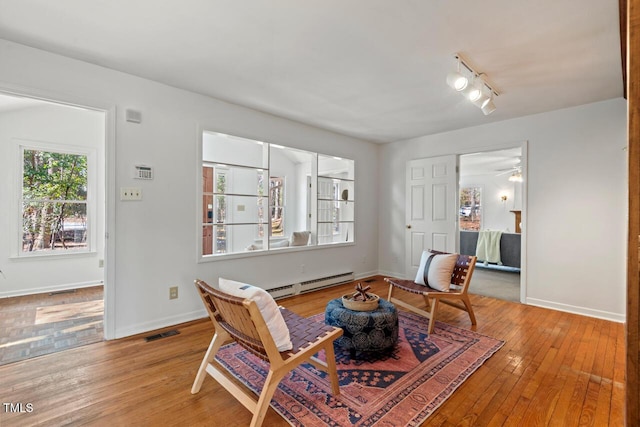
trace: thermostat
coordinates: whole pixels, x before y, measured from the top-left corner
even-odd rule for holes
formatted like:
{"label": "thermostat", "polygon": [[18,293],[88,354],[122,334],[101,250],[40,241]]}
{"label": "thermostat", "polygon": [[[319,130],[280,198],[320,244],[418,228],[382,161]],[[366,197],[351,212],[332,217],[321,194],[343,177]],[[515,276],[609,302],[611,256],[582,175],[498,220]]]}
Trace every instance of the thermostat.
{"label": "thermostat", "polygon": [[137,179],[152,180],[153,178],[153,169],[151,166],[143,165],[135,165],[135,171],[134,178]]}

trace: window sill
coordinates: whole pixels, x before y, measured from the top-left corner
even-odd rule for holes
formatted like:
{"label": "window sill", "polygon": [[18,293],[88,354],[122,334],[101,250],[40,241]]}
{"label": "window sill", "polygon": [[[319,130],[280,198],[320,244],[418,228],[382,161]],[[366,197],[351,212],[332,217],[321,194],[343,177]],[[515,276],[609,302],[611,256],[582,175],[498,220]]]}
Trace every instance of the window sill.
{"label": "window sill", "polygon": [[337,242],[328,244],[291,247],[276,248],[267,250],[258,250],[224,254],[200,256],[198,263],[204,263],[222,261],[226,261],[234,259],[251,258],[251,257],[276,255],[286,253],[317,250],[322,249],[329,249],[339,247],[355,246],[356,242]]}
{"label": "window sill", "polygon": [[92,257],[97,256],[97,252],[89,250],[89,251],[66,252],[62,253],[36,253],[32,254],[16,255],[9,257],[9,260],[21,262],[22,261],[36,260],[41,261],[47,259],[63,259],[67,258],[88,257]]}

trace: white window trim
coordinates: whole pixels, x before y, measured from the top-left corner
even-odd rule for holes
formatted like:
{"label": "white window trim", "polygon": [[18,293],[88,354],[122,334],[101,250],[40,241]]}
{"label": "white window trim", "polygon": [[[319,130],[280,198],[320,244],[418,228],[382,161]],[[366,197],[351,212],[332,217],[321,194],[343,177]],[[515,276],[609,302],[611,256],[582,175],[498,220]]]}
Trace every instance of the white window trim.
{"label": "white window trim", "polygon": [[[312,170],[310,180],[311,186],[311,215],[310,219],[312,235],[309,246],[302,246],[264,249],[260,250],[219,254],[203,255],[202,247],[203,243],[202,232],[202,221],[203,203],[202,190],[203,186],[201,170],[204,164],[211,162],[203,159],[203,136],[204,132],[223,133],[243,138],[252,139],[259,142],[264,140],[256,138],[222,130],[215,130],[198,125],[198,132],[196,152],[196,163],[198,170],[196,174],[196,192],[197,196],[196,205],[196,258],[197,263],[204,263],[259,256],[283,254],[293,252],[343,247],[356,245],[355,237],[351,242],[333,242],[318,244],[317,239],[317,189],[316,184],[318,180],[317,155],[327,155],[327,153],[309,152],[314,154],[316,161],[312,163]],[[354,235],[355,233],[356,213],[354,209]],[[267,148],[274,143],[266,143]],[[348,159],[354,162],[355,168],[355,159]],[[266,170],[271,169],[268,164]],[[287,148],[297,149],[289,146]],[[269,220],[269,231],[271,224]],[[353,182],[355,183],[355,176]]]}
{"label": "white window trim", "polygon": [[[40,141],[15,138],[17,165],[19,165],[16,171],[16,187],[14,201],[15,205],[13,211],[16,215],[14,234],[14,243],[12,247],[12,258],[27,259],[36,258],[81,256],[96,252],[95,242],[96,230],[96,201],[95,197],[97,189],[97,149],[68,144],[62,144],[44,141]],[[25,150],[35,150],[87,156],[87,246],[83,249],[59,251],[50,251],[22,252],[22,233],[23,229],[22,196],[24,169],[23,156]]]}

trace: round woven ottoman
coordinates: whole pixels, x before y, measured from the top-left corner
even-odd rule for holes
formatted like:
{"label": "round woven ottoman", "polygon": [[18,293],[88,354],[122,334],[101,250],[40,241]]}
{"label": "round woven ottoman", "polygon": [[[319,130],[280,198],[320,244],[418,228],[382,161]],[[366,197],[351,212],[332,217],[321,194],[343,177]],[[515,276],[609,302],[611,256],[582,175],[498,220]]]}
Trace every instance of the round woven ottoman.
{"label": "round woven ottoman", "polygon": [[384,299],[380,299],[378,308],[371,311],[356,311],[345,308],[340,298],[329,301],[325,311],[325,324],[342,328],[344,332],[343,336],[336,340],[335,344],[351,352],[351,357],[355,358],[357,352],[382,352],[394,349],[398,339],[398,315],[395,306]]}

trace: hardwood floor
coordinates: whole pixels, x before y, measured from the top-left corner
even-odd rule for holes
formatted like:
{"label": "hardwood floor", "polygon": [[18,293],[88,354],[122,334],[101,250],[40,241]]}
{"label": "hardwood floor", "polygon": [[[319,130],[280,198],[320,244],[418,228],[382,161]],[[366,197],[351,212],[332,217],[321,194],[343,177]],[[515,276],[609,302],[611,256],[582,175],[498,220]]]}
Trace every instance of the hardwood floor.
{"label": "hardwood floor", "polygon": [[0,365],[14,362],[101,341],[103,340],[103,286],[99,285],[90,287],[58,292],[27,295],[0,299]]}
{"label": "hardwood floor", "polygon": [[[476,295],[471,295],[478,324],[475,331],[506,341],[505,345],[481,367],[425,422],[425,426],[499,426],[503,425],[620,426],[624,424],[624,382],[625,362],[624,333],[622,324],[519,304]],[[247,426],[252,415],[210,377],[206,379],[199,394],[191,396],[190,389],[196,372],[213,333],[211,322],[203,320],[177,326],[181,334],[149,342],[143,339],[149,334],[93,344],[0,367],[2,402],[32,404],[32,412],[10,413],[5,405],[0,411],[0,425],[60,425],[225,426]],[[304,316],[323,312],[327,301],[353,289],[352,283],[278,301],[282,305]],[[467,314],[443,305],[439,320],[465,328],[471,327]],[[286,422],[270,408],[263,426],[287,426]],[[369,284],[374,292],[384,297],[387,289],[380,276]]]}

